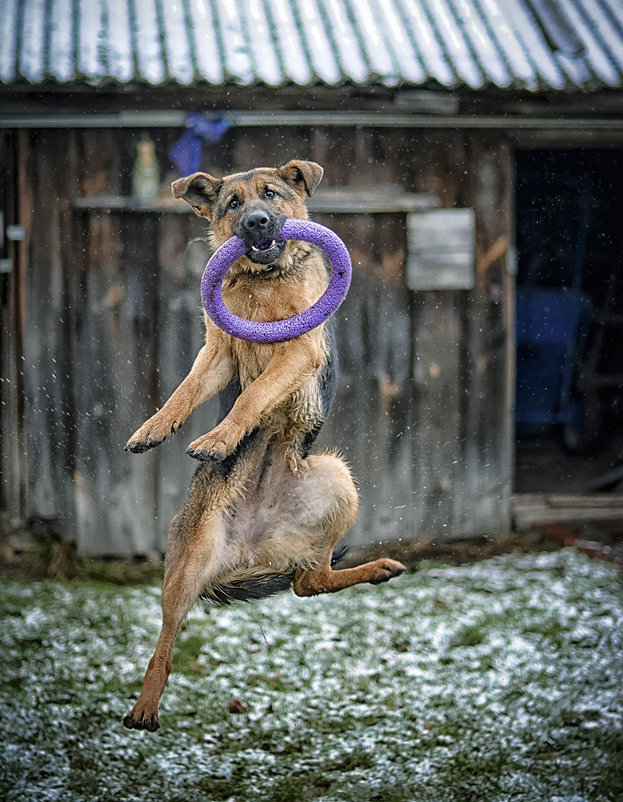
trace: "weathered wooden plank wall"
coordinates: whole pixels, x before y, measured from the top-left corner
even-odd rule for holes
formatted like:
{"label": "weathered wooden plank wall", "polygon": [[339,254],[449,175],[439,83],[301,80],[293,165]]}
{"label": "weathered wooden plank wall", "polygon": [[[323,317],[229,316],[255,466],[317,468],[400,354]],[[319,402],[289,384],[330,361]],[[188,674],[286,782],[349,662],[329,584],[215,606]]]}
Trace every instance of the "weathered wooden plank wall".
{"label": "weathered wooden plank wall", "polygon": [[[23,265],[20,261],[20,254],[24,249],[24,244],[7,238],[3,230],[1,241],[1,255],[10,269],[0,275],[0,512],[10,520],[18,520],[26,505],[27,478],[24,440],[25,436],[23,421],[24,389],[22,364],[23,336],[23,314],[21,308],[20,277],[23,272]],[[17,155],[17,137],[13,134],[5,133],[0,139],[0,210],[3,216],[3,223],[11,223],[21,218],[17,205],[20,168]]]}
{"label": "weathered wooden plank wall", "polygon": [[[19,170],[19,221],[25,228],[25,239],[20,250],[20,268],[16,275],[23,318],[22,336],[24,397],[23,416],[24,438],[22,443],[27,465],[26,505],[37,517],[66,519],[69,529],[74,525],[71,479],[74,457],[74,427],[76,423],[72,407],[73,345],[68,312],[72,296],[68,290],[70,273],[69,264],[75,261],[73,222],[69,210],[69,201],[74,189],[71,185],[71,164],[75,157],[70,138],[57,133],[43,132],[35,135],[20,131],[18,156]],[[59,153],[63,153],[62,170],[59,162]]]}
{"label": "weathered wooden plank wall", "polygon": [[414,314],[416,359],[414,374],[419,407],[416,413],[416,456],[426,463],[415,469],[424,471],[416,481],[422,532],[474,533],[499,531],[507,527],[512,483],[513,452],[511,365],[513,343],[512,314],[514,303],[513,281],[506,269],[506,254],[512,240],[513,155],[510,147],[497,134],[427,133],[418,137],[417,157],[409,163],[410,179],[415,190],[437,193],[445,207],[473,207],[476,215],[476,286],[472,292],[418,293],[419,313]]}
{"label": "weathered wooden plank wall", "polygon": [[[224,172],[306,156],[325,164],[327,185],[358,187],[364,194],[390,184],[411,192],[435,192],[445,206],[472,206],[476,213],[479,268],[475,291],[410,292],[405,283],[406,232],[404,214],[317,215],[317,219],[334,228],[349,246],[355,267],[352,289],[337,319],[342,378],[336,404],[320,443],[341,448],[358,478],[362,499],[361,514],[351,540],[358,543],[491,532],[508,526],[511,460],[508,370],[509,307],[513,293],[504,269],[500,237],[511,235],[511,150],[500,138],[478,133],[401,131],[346,128],[290,129],[232,130],[222,142],[205,150],[204,170]],[[28,455],[27,498],[10,502],[23,513],[59,519],[84,553],[143,554],[164,549],[169,521],[182,500],[195,465],[185,454],[185,445],[214,422],[215,404],[205,405],[172,441],[141,457],[125,453],[122,446],[134,429],[164,401],[188,370],[202,339],[199,283],[207,254],[203,243],[191,241],[205,232],[205,224],[193,215],[75,209],[70,201],[78,195],[127,194],[137,132],[87,130],[30,133],[19,144],[22,217],[27,229],[27,269],[21,289],[26,301],[24,394],[26,451]],[[180,132],[159,131],[158,150],[166,163],[166,147]],[[14,457],[6,457],[10,419],[2,417],[3,466]]]}

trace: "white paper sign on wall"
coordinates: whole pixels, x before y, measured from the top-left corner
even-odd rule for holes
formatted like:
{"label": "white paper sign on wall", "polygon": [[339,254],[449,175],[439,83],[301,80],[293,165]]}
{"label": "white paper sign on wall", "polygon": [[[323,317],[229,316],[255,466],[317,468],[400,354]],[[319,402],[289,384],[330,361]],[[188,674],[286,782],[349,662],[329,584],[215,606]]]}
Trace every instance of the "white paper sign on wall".
{"label": "white paper sign on wall", "polygon": [[453,290],[472,289],[475,285],[475,219],[473,209],[469,208],[442,209],[407,214],[407,236],[408,248],[407,271],[407,286],[413,291],[437,290]]}

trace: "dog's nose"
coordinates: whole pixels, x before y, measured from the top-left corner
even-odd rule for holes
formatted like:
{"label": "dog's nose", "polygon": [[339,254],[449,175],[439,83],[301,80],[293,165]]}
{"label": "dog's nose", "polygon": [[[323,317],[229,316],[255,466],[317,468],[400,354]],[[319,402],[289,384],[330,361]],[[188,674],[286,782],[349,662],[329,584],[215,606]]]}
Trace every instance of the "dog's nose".
{"label": "dog's nose", "polygon": [[257,206],[248,210],[240,219],[233,233],[240,237],[247,246],[260,245],[267,241],[269,242],[276,238],[284,224],[286,218],[283,214],[264,208],[261,206]]}
{"label": "dog's nose", "polygon": [[259,235],[264,234],[267,230],[270,219],[269,215],[264,210],[254,210],[244,219],[244,226],[250,235]]}

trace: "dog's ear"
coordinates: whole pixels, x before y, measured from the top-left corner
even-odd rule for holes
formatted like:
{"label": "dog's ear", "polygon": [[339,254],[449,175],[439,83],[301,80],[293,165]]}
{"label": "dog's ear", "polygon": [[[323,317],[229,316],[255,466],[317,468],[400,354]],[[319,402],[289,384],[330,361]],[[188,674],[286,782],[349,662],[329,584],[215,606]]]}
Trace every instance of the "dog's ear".
{"label": "dog's ear", "polygon": [[210,208],[215,201],[222,185],[222,180],[201,172],[197,172],[189,176],[175,180],[171,185],[172,192],[175,198],[182,198],[188,203],[199,216],[208,216]]}
{"label": "dog's ear", "polygon": [[305,190],[308,196],[312,195],[322,179],[324,170],[319,164],[309,161],[293,160],[278,169],[282,178],[288,183],[295,185],[303,184]]}

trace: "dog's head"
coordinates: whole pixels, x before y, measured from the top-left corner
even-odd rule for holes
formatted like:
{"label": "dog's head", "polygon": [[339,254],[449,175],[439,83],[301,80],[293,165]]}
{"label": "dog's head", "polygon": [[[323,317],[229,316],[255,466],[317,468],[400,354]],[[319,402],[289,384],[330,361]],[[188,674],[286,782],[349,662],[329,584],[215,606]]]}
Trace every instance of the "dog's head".
{"label": "dog's head", "polygon": [[216,178],[200,172],[172,182],[173,195],[188,202],[198,215],[204,217],[210,222],[215,246],[219,246],[235,234],[241,238],[247,247],[246,257],[256,265],[270,265],[280,260],[288,251],[289,243],[278,238],[286,218],[307,219],[305,196],[311,196],[322,179],[323,168],[314,162],[294,160],[278,168],[259,168],[221,178]]}

